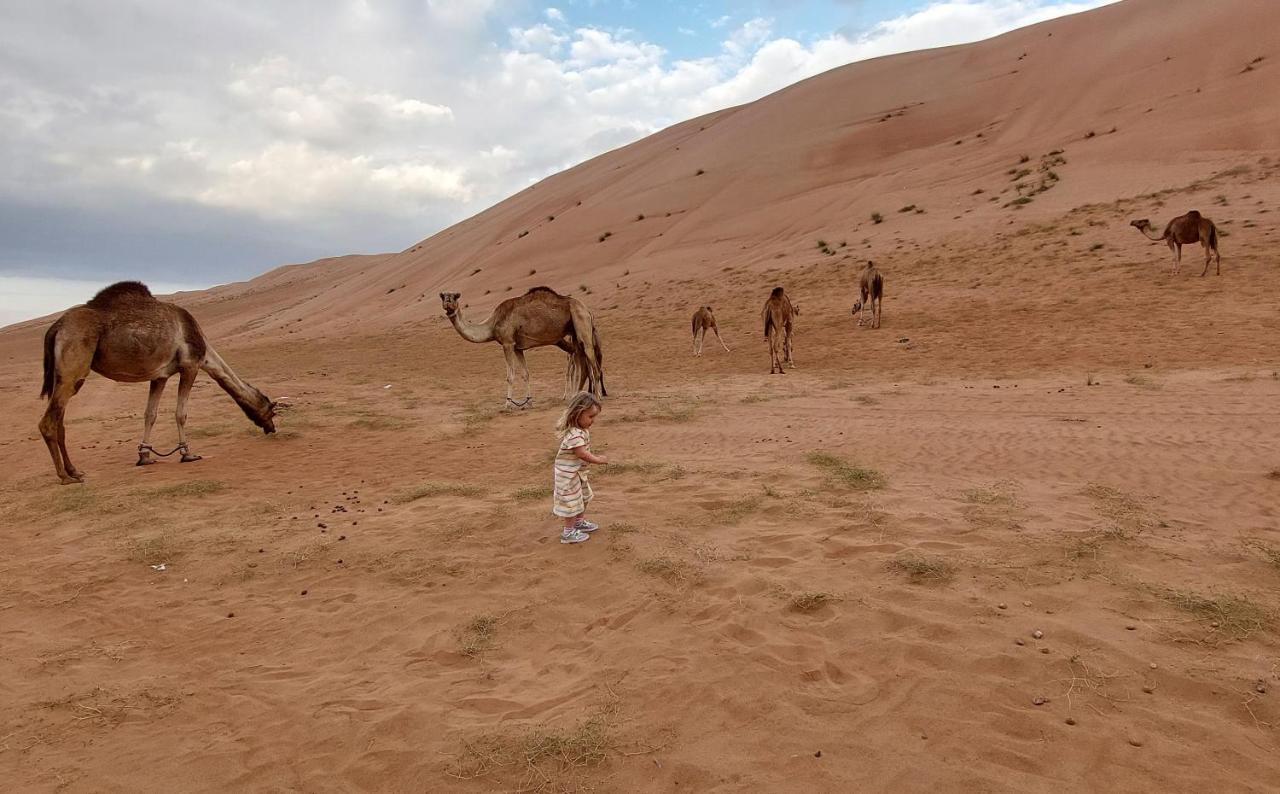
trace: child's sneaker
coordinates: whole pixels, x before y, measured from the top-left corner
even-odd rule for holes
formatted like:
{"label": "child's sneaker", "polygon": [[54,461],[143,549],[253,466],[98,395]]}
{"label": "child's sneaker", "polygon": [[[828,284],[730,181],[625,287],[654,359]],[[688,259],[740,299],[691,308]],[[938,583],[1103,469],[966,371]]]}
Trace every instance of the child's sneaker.
{"label": "child's sneaker", "polygon": [[596,524],[584,519],[578,519],[574,526],[574,529],[587,533],[595,532],[600,527]]}
{"label": "child's sneaker", "polygon": [[560,541],[563,544],[574,544],[583,542],[589,539],[590,535],[576,528],[562,530]]}

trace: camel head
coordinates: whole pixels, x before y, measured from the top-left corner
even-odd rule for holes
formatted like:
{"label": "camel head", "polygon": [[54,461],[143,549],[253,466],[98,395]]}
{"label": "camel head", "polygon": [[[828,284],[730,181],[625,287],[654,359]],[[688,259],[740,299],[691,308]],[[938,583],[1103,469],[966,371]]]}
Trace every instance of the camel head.
{"label": "camel head", "polygon": [[1145,231],[1151,227],[1149,219],[1131,220],[1130,225],[1136,228],[1140,231]]}
{"label": "camel head", "polygon": [[447,317],[452,318],[459,310],[459,305],[460,293],[452,292],[454,293],[442,292],[440,296],[442,302],[442,306]]}

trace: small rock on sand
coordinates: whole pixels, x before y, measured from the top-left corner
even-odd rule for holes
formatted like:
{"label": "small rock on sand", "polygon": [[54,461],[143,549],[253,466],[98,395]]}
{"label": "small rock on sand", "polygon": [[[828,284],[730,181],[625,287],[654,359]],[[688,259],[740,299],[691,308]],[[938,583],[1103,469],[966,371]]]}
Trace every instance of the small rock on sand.
{"label": "small rock on sand", "polygon": [[997,603],[997,607],[1002,610],[1007,609],[1007,604],[1003,603],[999,603],[998,605]]}
{"label": "small rock on sand", "polygon": [[1076,722],[1075,718],[1071,717],[1067,717],[1065,720],[1065,724],[1070,725],[1074,725],[1077,723]]}
{"label": "small rock on sand", "polygon": [[1040,639],[1044,636],[1042,630],[1034,630],[1032,633],[1032,637],[1036,639]]}
{"label": "small rock on sand", "polygon": [[1135,734],[1130,734],[1126,737],[1129,744],[1135,747],[1142,747],[1144,743],[1143,738]]}
{"label": "small rock on sand", "polygon": [[1025,641],[1020,638],[1016,638],[1018,639],[1015,639],[1015,643],[1020,646],[1021,646],[1025,645]]}
{"label": "small rock on sand", "polygon": [[1039,706],[1043,705],[1047,702],[1046,698],[1039,696],[1035,696],[1032,700],[1033,705]]}

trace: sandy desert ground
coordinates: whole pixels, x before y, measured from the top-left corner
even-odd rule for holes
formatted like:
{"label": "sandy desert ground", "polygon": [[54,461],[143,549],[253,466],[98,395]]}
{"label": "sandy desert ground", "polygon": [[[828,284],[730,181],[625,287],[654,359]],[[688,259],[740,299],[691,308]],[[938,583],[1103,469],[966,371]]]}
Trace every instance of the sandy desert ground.
{"label": "sandy desert ground", "polygon": [[[1207,4],[1131,1],[970,46],[883,59],[835,71],[746,107],[688,123],[554,177],[404,252],[282,268],[254,281],[181,297],[240,375],[291,405],[274,436],[262,436],[206,377],[196,384],[188,424],[200,463],[133,467],[147,389],[93,377],[71,405],[67,436],[85,485],[59,486],[38,433],[41,319],[0,332],[0,776],[13,791],[859,791],[1276,791],[1280,777],[1280,328],[1280,7],[1244,0]],[[463,342],[441,314],[437,291],[458,289],[476,320],[499,300],[542,282],[589,302],[603,330],[610,397],[592,436],[616,463],[595,473],[597,534],[582,546],[560,546],[549,510],[550,457],[565,357],[554,348],[531,352],[536,408],[503,412],[501,350]],[[1166,250],[1127,225],[1139,216],[1163,222],[1196,207],[1224,231],[1222,275],[1201,277],[1198,246],[1172,276]],[[794,371],[770,377],[758,310],[775,283],[801,303]],[[849,314],[858,266],[870,256],[887,276],[883,328],[858,328]],[[688,317],[700,303],[714,306],[731,355],[710,342],[702,359],[690,357]],[[171,393],[156,440],[172,444]]]}

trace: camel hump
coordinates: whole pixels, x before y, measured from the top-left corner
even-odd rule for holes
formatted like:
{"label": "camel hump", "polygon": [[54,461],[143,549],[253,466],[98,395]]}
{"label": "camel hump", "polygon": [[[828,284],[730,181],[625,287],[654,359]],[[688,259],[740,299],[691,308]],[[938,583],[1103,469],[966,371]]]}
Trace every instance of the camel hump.
{"label": "camel hump", "polygon": [[143,283],[135,281],[125,281],[108,286],[97,293],[87,304],[90,308],[99,309],[106,309],[122,303],[150,300],[154,300],[151,292]]}
{"label": "camel hump", "polygon": [[544,286],[538,286],[529,289],[526,293],[526,295],[532,295],[538,293],[548,293],[553,296],[562,297],[551,288]]}
{"label": "camel hump", "polygon": [[1202,216],[1200,212],[1193,209],[1188,212],[1186,216],[1189,220],[1196,222],[1200,220]]}
{"label": "camel hump", "polygon": [[771,293],[771,298],[778,298],[784,296],[784,291],[783,287],[779,286],[773,289]]}

